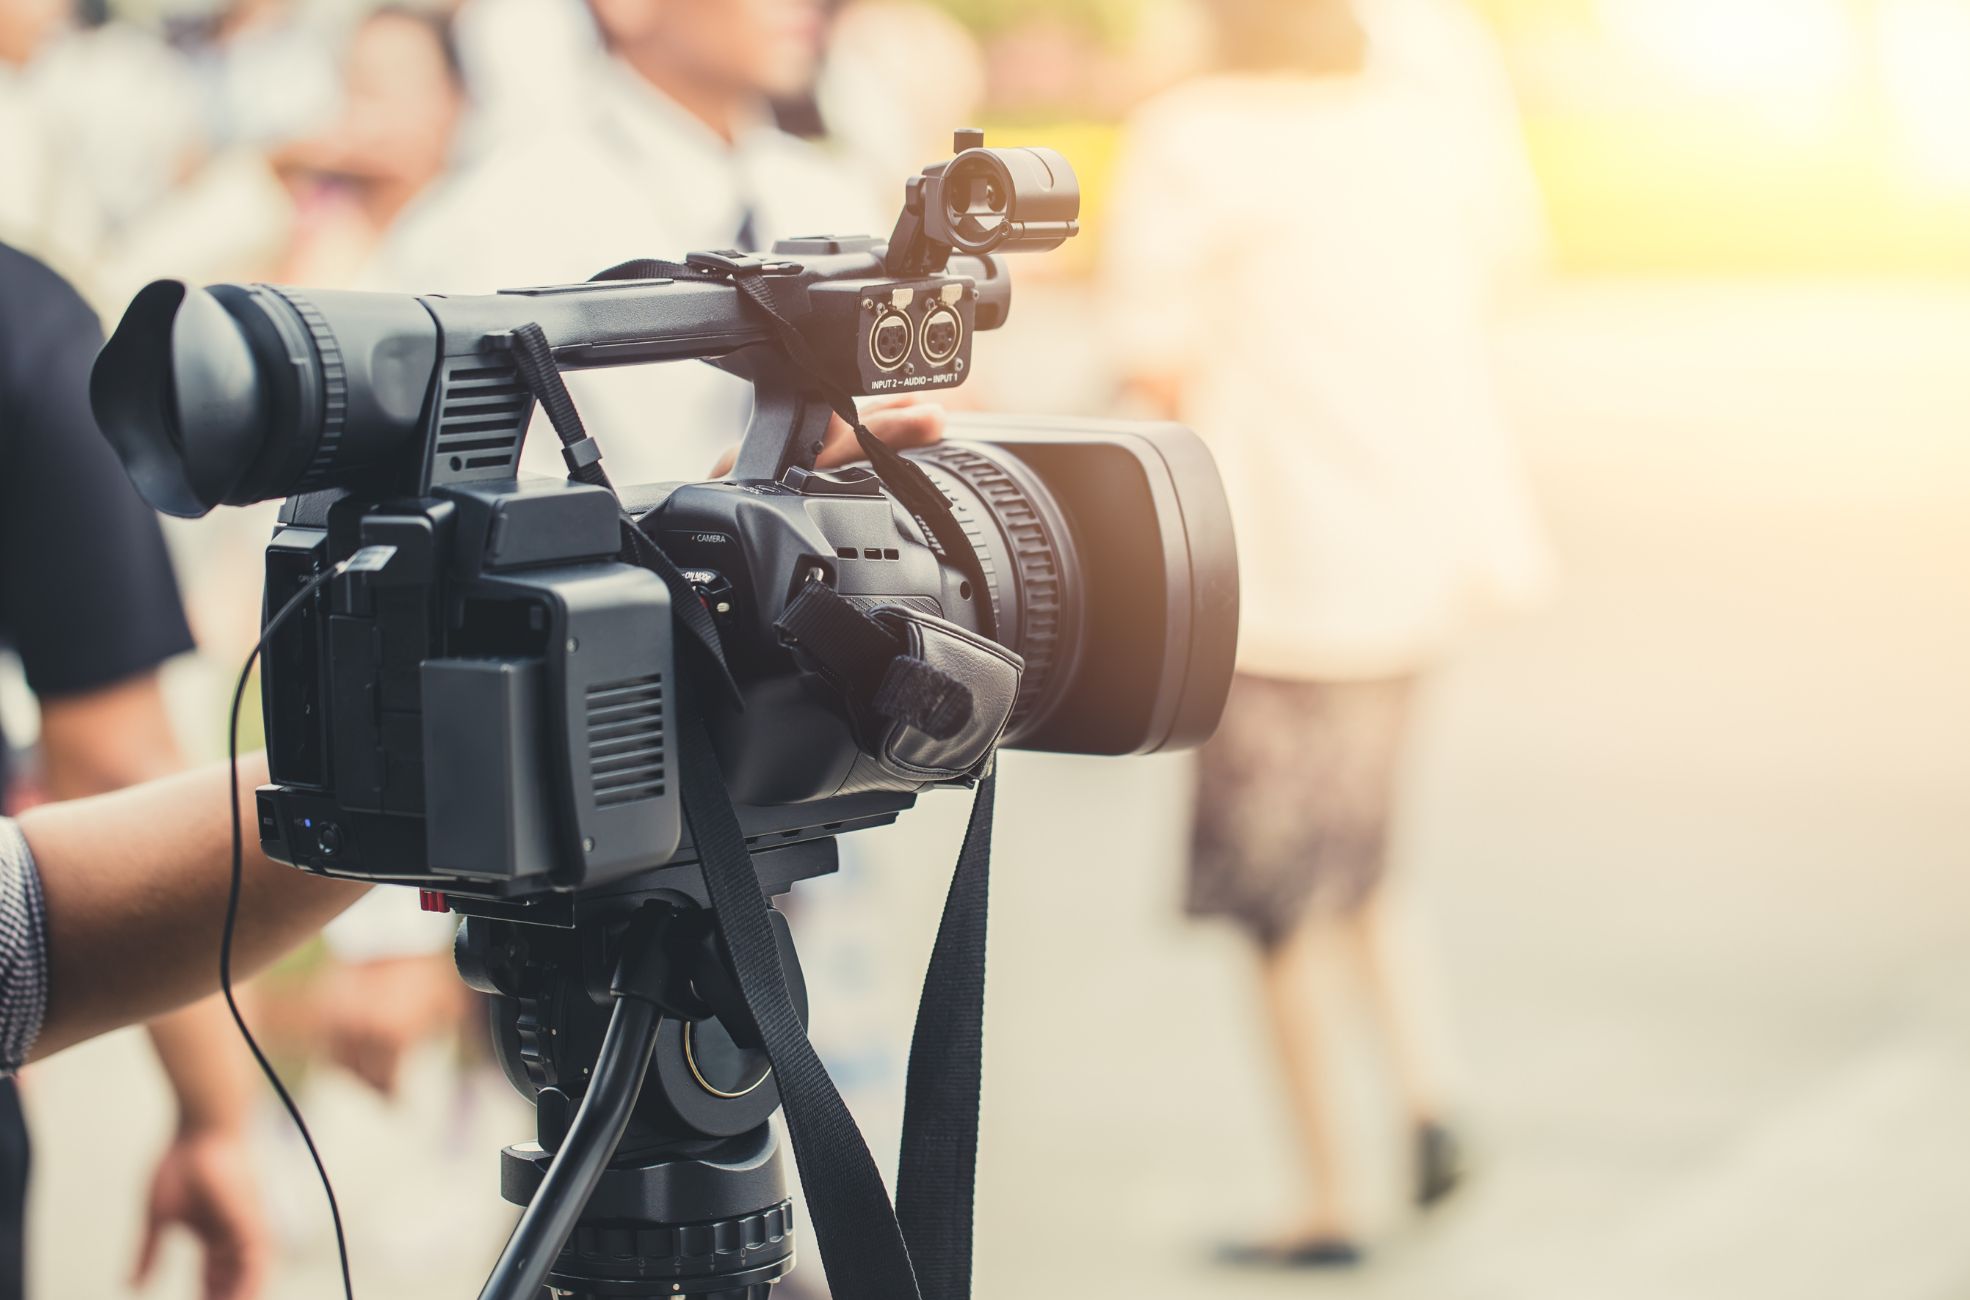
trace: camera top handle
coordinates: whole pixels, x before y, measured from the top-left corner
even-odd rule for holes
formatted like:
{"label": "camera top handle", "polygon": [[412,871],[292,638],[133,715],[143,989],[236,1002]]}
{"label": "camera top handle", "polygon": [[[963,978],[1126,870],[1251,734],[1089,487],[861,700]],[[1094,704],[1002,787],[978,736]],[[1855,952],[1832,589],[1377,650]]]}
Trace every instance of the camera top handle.
{"label": "camera top handle", "polygon": [[[473,464],[453,465],[443,421],[455,375],[464,393],[520,325],[535,324],[546,335],[556,367],[565,371],[699,358],[744,378],[754,386],[754,408],[734,477],[777,481],[791,466],[811,467],[831,410],[826,388],[858,395],[934,391],[961,383],[969,370],[971,332],[1001,326],[1010,308],[1011,279],[997,257],[954,257],[945,271],[900,281],[883,271],[884,246],[869,238],[784,241],[768,258],[726,252],[693,254],[688,264],[630,263],[586,284],[509,290],[486,296],[425,298],[423,303],[438,326],[438,355],[419,483],[402,485],[419,491],[476,479]],[[916,339],[933,315],[953,322],[960,335],[951,354],[932,365]],[[822,374],[791,362],[778,326],[789,323],[808,341]],[[910,350],[894,364],[877,347],[878,334],[909,329]],[[749,275],[768,290],[780,323],[763,314],[736,280]],[[510,476],[510,469],[494,464],[488,477]]]}
{"label": "camera top handle", "polygon": [[[97,418],[145,498],[166,513],[195,518],[217,507],[338,489],[420,497],[438,488],[512,480],[531,403],[515,402],[514,333],[537,324],[559,369],[705,359],[750,379],[761,392],[740,473],[771,480],[807,458],[825,424],[818,399],[828,388],[856,396],[933,391],[963,382],[974,331],[1001,326],[1009,309],[1010,283],[993,251],[1049,248],[1074,233],[1079,187],[1065,161],[1049,149],[971,149],[915,178],[892,240],[817,238],[783,241],[766,257],[732,253],[697,254],[689,264],[651,263],[648,277],[520,289],[485,295],[428,296],[156,281],[139,292],[98,360],[90,389]],[[796,374],[779,363],[788,324],[810,345],[822,374]],[[774,314],[765,316],[752,289],[767,288]]]}

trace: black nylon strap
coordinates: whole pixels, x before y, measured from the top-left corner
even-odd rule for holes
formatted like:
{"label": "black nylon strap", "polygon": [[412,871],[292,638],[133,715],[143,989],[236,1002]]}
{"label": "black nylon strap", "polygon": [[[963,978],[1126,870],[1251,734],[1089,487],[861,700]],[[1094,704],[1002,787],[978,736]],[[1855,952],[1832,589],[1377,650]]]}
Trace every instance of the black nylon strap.
{"label": "black nylon strap", "polygon": [[980,782],[925,979],[911,1047],[897,1197],[899,1219],[917,1269],[923,1300],[966,1300],[971,1290],[975,1184],[982,1080],[983,1032],[990,858],[996,793],[996,765]]}
{"label": "black nylon strap", "polygon": [[835,1294],[860,1300],[921,1300],[912,1264],[881,1177],[856,1124],[816,1054],[792,1006],[756,872],[699,708],[689,702],[680,712],[681,796],[711,900],[715,924],[773,1067],[826,1274]]}
{"label": "black nylon strap", "polygon": [[950,739],[969,722],[974,708],[970,688],[946,672],[909,653],[909,644],[823,582],[809,581],[774,624],[785,644],[799,648],[855,706],[904,722],[937,739]]}
{"label": "black nylon strap", "polygon": [[686,264],[646,258],[623,261],[590,277],[590,282],[627,280],[711,278],[704,269]]}
{"label": "black nylon strap", "polygon": [[602,466],[600,445],[588,437],[543,330],[537,323],[529,322],[513,330],[508,344],[521,380],[540,403],[562,443],[563,455],[571,479],[614,490]]}
{"label": "black nylon strap", "polygon": [[874,694],[888,661],[905,649],[894,635],[822,581],[808,581],[774,623],[783,643],[801,649],[846,692],[866,698]]}
{"label": "black nylon strap", "polygon": [[988,773],[979,786],[927,973],[910,1056],[896,1213],[892,1210],[867,1146],[793,1011],[766,915],[767,906],[700,711],[688,706],[681,711],[682,796],[719,930],[743,997],[772,1061],[825,1271],[835,1294],[860,1300],[966,1300],[970,1293],[978,1109],[981,1095],[986,923],[996,776]]}

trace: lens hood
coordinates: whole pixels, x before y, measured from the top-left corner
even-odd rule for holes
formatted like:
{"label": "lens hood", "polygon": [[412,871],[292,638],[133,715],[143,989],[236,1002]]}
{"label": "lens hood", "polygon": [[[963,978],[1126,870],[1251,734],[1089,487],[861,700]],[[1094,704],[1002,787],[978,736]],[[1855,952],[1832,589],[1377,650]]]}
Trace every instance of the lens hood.
{"label": "lens hood", "polygon": [[261,450],[265,438],[267,399],[252,346],[238,321],[212,293],[176,280],[158,280],[139,292],[100,356],[91,377],[91,401],[98,423],[118,453],[142,496],[161,512],[184,517],[200,517],[225,500]]}

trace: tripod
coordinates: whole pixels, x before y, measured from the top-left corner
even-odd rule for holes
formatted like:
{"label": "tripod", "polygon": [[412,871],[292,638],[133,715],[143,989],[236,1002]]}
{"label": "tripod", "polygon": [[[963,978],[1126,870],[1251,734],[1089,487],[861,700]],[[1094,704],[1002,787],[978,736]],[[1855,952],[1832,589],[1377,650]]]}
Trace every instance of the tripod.
{"label": "tripod", "polygon": [[[473,915],[459,929],[457,960],[467,983],[494,996],[494,1049],[508,1080],[536,1106],[538,1141],[510,1146],[501,1153],[501,1195],[527,1208],[482,1293],[482,1300],[617,1300],[624,1297],[687,1296],[699,1300],[762,1300],[794,1264],[794,1226],[780,1143],[768,1121],[780,1102],[778,1087],[701,902],[676,889],[644,890],[591,904],[566,927]],[[762,878],[771,893],[834,867],[834,842],[823,839],[759,855]],[[797,1012],[806,1019],[806,993],[785,918],[769,913]]]}

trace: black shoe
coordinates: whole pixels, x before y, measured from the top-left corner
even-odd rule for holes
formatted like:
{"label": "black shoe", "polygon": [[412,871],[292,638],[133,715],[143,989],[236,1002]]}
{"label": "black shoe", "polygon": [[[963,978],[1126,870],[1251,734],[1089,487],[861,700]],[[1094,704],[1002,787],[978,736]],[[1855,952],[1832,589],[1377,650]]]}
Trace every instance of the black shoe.
{"label": "black shoe", "polygon": [[1462,1185],[1466,1173],[1461,1142],[1450,1128],[1438,1122],[1426,1122],[1417,1127],[1415,1139],[1416,1173],[1414,1200],[1418,1208],[1427,1210],[1441,1203]]}
{"label": "black shoe", "polygon": [[1276,1269],[1340,1269],[1356,1267],[1363,1262],[1363,1250],[1353,1242],[1342,1238],[1313,1238],[1301,1242],[1279,1243],[1241,1243],[1221,1247],[1218,1256],[1221,1263],[1238,1267]]}

